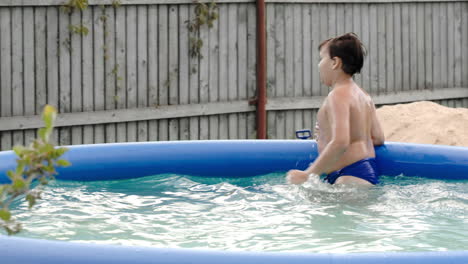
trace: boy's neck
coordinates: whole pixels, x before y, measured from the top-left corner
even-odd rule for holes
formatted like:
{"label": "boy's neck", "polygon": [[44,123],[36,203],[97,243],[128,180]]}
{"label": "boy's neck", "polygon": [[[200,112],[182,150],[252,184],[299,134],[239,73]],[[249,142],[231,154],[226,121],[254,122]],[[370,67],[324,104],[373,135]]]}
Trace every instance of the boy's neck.
{"label": "boy's neck", "polygon": [[337,87],[345,86],[349,86],[349,85],[354,83],[353,77],[347,74],[340,74],[333,83],[331,87],[332,90]]}

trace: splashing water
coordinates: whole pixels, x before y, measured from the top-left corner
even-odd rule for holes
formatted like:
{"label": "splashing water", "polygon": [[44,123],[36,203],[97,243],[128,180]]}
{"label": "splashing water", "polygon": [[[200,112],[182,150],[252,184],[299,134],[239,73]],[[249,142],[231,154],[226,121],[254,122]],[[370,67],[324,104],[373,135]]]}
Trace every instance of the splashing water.
{"label": "splashing water", "polygon": [[467,214],[468,210],[468,181],[444,181],[400,176],[382,178],[382,184],[369,188],[330,185],[315,178],[300,186],[286,185],[284,174],[272,174],[248,178],[229,179],[221,178],[203,178],[167,174],[128,180],[96,182],[74,182],[54,181],[44,190],[43,198],[33,210],[29,211],[25,202],[18,200],[12,213],[24,224],[24,231],[18,236],[57,240],[146,246],[256,251],[339,252],[423,251],[468,250]]}

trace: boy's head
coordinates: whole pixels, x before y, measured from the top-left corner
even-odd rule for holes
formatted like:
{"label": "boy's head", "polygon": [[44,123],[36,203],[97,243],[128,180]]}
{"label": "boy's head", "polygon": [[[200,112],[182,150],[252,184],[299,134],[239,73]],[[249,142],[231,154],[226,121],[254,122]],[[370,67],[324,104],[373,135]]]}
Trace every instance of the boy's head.
{"label": "boy's head", "polygon": [[[321,60],[319,67],[321,74],[330,75],[327,73],[331,70],[340,69],[345,73],[352,76],[356,73],[360,73],[363,66],[364,58],[366,54],[365,49],[355,33],[348,33],[343,35],[323,41],[319,46]],[[327,84],[328,80],[322,80]]]}

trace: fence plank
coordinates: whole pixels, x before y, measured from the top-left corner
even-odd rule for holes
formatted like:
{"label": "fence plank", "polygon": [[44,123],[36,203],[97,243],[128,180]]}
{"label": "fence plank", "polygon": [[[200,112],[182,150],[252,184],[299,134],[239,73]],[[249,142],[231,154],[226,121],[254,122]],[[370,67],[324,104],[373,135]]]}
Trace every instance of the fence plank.
{"label": "fence plank", "polygon": [[[118,109],[123,109],[127,107],[126,103],[127,99],[126,93],[127,85],[127,74],[126,55],[127,51],[126,40],[126,8],[116,8],[116,19],[115,23],[116,25],[116,60],[117,64],[115,70],[117,80],[116,85],[116,104]],[[119,123],[117,126],[117,142],[127,142],[127,124],[123,123]]]}
{"label": "fence plank", "polygon": [[449,36],[448,21],[447,13],[448,11],[447,5],[441,5],[440,11],[440,25],[441,29],[439,33],[440,34],[438,39],[440,43],[441,51],[441,69],[442,75],[441,73],[442,87],[449,84],[449,74],[453,71],[448,69],[449,65],[448,62],[449,51],[447,50],[449,46],[448,41],[447,41]]}
{"label": "fence plank", "polygon": [[[303,41],[303,48],[302,52],[303,54],[303,64],[302,68],[303,82],[303,95],[306,97],[312,97],[312,75],[313,65],[317,62],[312,59],[312,53],[317,53],[316,48],[312,46],[312,39],[311,30],[312,32],[311,19],[312,19],[310,5],[302,9],[303,29],[302,27]],[[310,123],[312,122],[312,118],[311,111],[302,111],[302,115],[303,119],[302,127],[306,128],[310,127]],[[346,8],[342,9],[346,11]]]}
{"label": "fence plank", "polygon": [[417,25],[417,11],[416,4],[410,3],[409,6],[409,46],[409,55],[407,58],[409,61],[409,78],[410,84],[409,90],[418,89],[418,49],[417,30],[418,32]]}
{"label": "fence plank", "polygon": [[[362,37],[361,16],[361,9],[359,5],[351,5],[350,12],[348,13],[352,13],[352,17],[353,18],[346,21],[350,21],[348,24],[351,24],[352,20],[352,24],[353,27],[352,32],[356,33],[361,40],[362,42]],[[355,82],[363,88],[367,90],[369,88],[366,88],[363,84],[362,79],[362,75],[361,73],[355,76]],[[366,70],[367,70],[367,68],[366,64],[368,64],[368,60],[365,57],[363,67],[361,71],[362,72]],[[367,43],[364,44],[366,45],[364,45],[367,51]],[[315,128],[315,123],[314,126]],[[352,12],[351,11],[352,8]]]}
{"label": "fence plank", "polygon": [[[24,115],[35,115],[35,100],[34,63],[34,23],[23,23],[23,37],[24,41],[23,46],[23,52],[24,72],[23,76],[24,88]],[[28,130],[24,132],[24,140],[26,145],[28,145],[34,140],[35,136],[35,130]],[[34,9],[31,7],[25,7],[23,10],[23,20],[26,18],[30,19],[34,19]]]}
{"label": "fence plank", "polygon": [[428,18],[424,16],[424,5],[420,4],[415,4],[416,12],[416,29],[417,33],[415,35],[417,38],[417,78],[417,86],[413,89],[426,89],[425,84],[426,77],[425,60],[426,56],[425,55],[426,50],[425,49],[425,42],[428,40],[425,37],[425,32],[424,28],[425,22]]}
{"label": "fence plank", "polygon": [[[104,50],[105,88],[105,109],[107,110],[116,109],[116,78],[117,74],[116,49],[115,41],[116,36],[115,19],[115,7],[111,6],[106,6],[104,10],[104,16],[105,18],[103,22],[104,30],[104,40],[105,46]],[[105,124],[105,143],[112,143],[117,142],[116,133],[116,124]]]}
{"label": "fence plank", "polygon": [[394,39],[393,43],[394,51],[393,61],[394,63],[394,86],[389,88],[389,92],[394,92],[403,90],[403,76],[402,53],[403,55],[402,46],[402,30],[400,30],[402,25],[401,10],[401,5],[393,4],[393,8],[394,24],[393,22],[394,36],[393,34]]}
{"label": "fence plank", "polygon": [[[247,41],[247,24],[248,20],[247,5],[238,5],[238,13],[237,17],[238,31],[237,37],[238,41],[237,71],[238,75],[238,84],[237,84],[239,93],[237,98],[241,100],[246,100],[248,91],[247,77],[248,73],[248,60],[247,56],[248,52]],[[238,135],[237,139],[247,139],[247,113],[238,113]]]}
{"label": "fence plank", "polygon": [[[169,35],[167,26],[168,24],[168,7],[165,5],[159,7],[158,12],[159,25],[158,32],[158,56],[159,61],[158,66],[159,76],[158,105],[168,105],[168,86],[170,83],[168,68],[169,64],[169,60],[168,55],[169,51],[168,44],[168,39]],[[158,140],[162,141],[170,139],[169,138],[168,120],[160,120],[158,123]]]}
{"label": "fence plank", "polygon": [[[126,24],[127,28],[126,37],[126,64],[127,74],[126,78],[127,84],[126,89],[127,97],[127,101],[126,108],[137,108],[138,104],[137,91],[137,48],[138,50],[137,41],[137,11],[136,6],[128,6],[126,12]],[[127,125],[127,141],[132,142],[136,142],[138,133],[137,128],[137,122],[128,122]]]}
{"label": "fence plank", "polygon": [[440,10],[441,8],[440,3],[434,3],[432,7],[433,15],[433,26],[432,30],[433,40],[433,79],[433,84],[434,88],[442,88],[442,70],[441,68],[442,64],[440,40],[442,38],[441,33],[440,27],[441,19],[441,14]]}
{"label": "fence plank", "polygon": [[[58,40],[58,15],[59,11],[57,7],[47,7],[47,33],[46,31],[47,38],[47,58],[46,56],[47,64],[47,103],[57,108],[58,110],[59,104],[59,83],[58,68],[59,48],[57,40]],[[58,135],[57,130],[54,130],[51,136],[51,142],[58,143]]]}
{"label": "fence plank", "polygon": [[[256,81],[256,70],[257,61],[256,46],[257,48],[256,40],[257,42],[256,34],[256,11],[255,4],[248,4],[247,7],[247,75],[247,98],[251,98],[255,97],[257,88]],[[256,138],[256,114],[251,112],[252,113],[247,113],[247,138],[251,139]],[[268,58],[267,61],[267,97],[269,97],[273,94],[272,89],[269,89],[271,77],[268,73]],[[273,9],[267,7],[267,17],[271,9],[274,13],[274,7]],[[274,45],[270,48],[274,53]],[[269,33],[269,27],[267,25],[267,29]],[[267,24],[270,19],[267,18]],[[267,41],[267,47],[269,47],[270,43],[269,45]]]}
{"label": "fence plank", "polygon": [[302,73],[303,89],[303,96],[312,96],[312,76],[313,64],[317,62],[312,60],[312,53],[316,52],[316,48],[311,46],[312,41],[311,28],[311,11],[309,6],[305,6],[305,8],[301,8],[302,12],[302,21],[303,19],[302,28],[302,42],[303,42],[301,54],[303,58],[301,68]]}
{"label": "fence plank", "polygon": [[[148,70],[147,66],[148,56],[148,38],[147,40],[148,32],[148,11],[147,6],[138,6],[137,9],[137,77],[137,107],[148,107]],[[148,121],[141,121],[137,123],[137,141],[148,141]]]}
{"label": "fence plank", "polygon": [[372,93],[371,75],[371,71],[372,71],[371,67],[373,67],[372,62],[372,54],[371,56],[372,49],[370,39],[370,28],[371,28],[369,15],[370,15],[369,9],[369,5],[361,5],[361,25],[362,35],[361,39],[364,44],[368,49],[368,53],[367,60],[364,64],[361,81],[363,88],[368,91]]}
{"label": "fence plank", "polygon": [[321,85],[318,67],[318,63],[320,62],[320,58],[318,48],[319,45],[322,40],[320,34],[320,27],[321,29],[320,20],[320,13],[319,5],[313,4],[311,7],[311,34],[312,42],[311,40],[312,60],[312,69],[311,67],[312,75],[312,96],[321,96]]}
{"label": "fence plank", "polygon": [[[94,80],[93,85],[94,89],[93,98],[94,96],[94,101],[93,110],[105,110],[105,85],[104,50],[105,46],[104,37],[104,22],[106,19],[104,15],[104,8],[96,6],[91,9],[93,9],[93,21],[92,25],[93,33],[93,60]],[[94,125],[94,143],[105,143],[105,134],[104,125]]]}
{"label": "fence plank", "polygon": [[[447,27],[447,39],[448,40],[444,41],[446,45],[447,59],[447,83],[450,87],[454,87],[455,63],[454,53],[456,44],[455,33],[455,17],[454,4],[451,5],[447,5],[446,19]],[[451,102],[451,106],[453,106],[453,102]]]}
{"label": "fence plank", "polygon": [[[190,95],[189,102],[191,104],[195,104],[199,102],[199,69],[200,71],[199,65],[198,56],[190,56],[189,61],[190,68],[189,71],[190,83],[189,97]],[[199,140],[199,117],[191,117],[189,120],[189,130],[190,134],[189,138],[192,140]],[[195,6],[190,6],[189,11],[189,16],[191,20],[195,18]],[[198,39],[198,35],[195,31],[190,34],[192,41]],[[227,14],[222,14],[220,8],[220,18]],[[220,89],[226,89],[227,85],[223,87],[220,87]]]}
{"label": "fence plank", "polygon": [[396,55],[395,51],[394,40],[394,7],[391,3],[387,7],[387,11],[385,24],[386,36],[386,48],[384,51],[386,61],[384,69],[386,76],[385,90],[383,92],[387,93],[395,89],[395,70],[396,68],[394,59]]}
{"label": "fence plank", "polygon": [[[12,96],[13,116],[20,116],[24,114],[24,108],[23,99],[24,95],[23,76],[23,51],[21,43],[23,43],[23,27],[22,20],[23,18],[22,9],[18,7],[13,7],[11,12],[12,50],[12,92]],[[24,145],[24,135],[23,131],[14,131],[12,137],[13,135],[13,145]]]}
{"label": "fence plank", "polygon": [[[2,117],[8,117],[12,115],[12,88],[11,76],[12,72],[11,65],[11,33],[10,20],[11,22],[10,8],[0,8],[0,58],[1,56],[0,65],[0,86],[1,94],[0,92],[1,114]],[[2,131],[1,135],[0,150],[8,150],[12,148],[12,133],[7,131]]]}
{"label": "fence plank", "polygon": [[345,10],[346,4],[338,4],[340,5],[336,5],[336,31],[337,29],[336,34],[337,36],[342,35],[346,33],[345,28]]}
{"label": "fence plank", "polygon": [[[354,14],[353,16],[354,9],[352,4],[345,4],[344,6],[343,4],[344,14],[344,32],[342,33],[347,33],[352,32],[356,33],[355,31],[354,18]],[[311,111],[307,111],[311,114],[312,116],[312,112]]]}
{"label": "fence plank", "polygon": [[[329,9],[328,5],[324,5],[320,4],[318,6],[319,8],[317,16],[319,19],[318,24],[319,26],[317,47],[324,41],[332,37],[329,31],[328,22],[328,9]],[[328,89],[325,85],[320,82],[319,81],[320,87],[320,94],[318,95],[322,96],[328,94]],[[320,62],[320,58],[319,57],[318,62]]]}
{"label": "fence plank", "polygon": [[[60,96],[59,105],[59,113],[64,113],[71,112],[71,61],[71,57],[70,59],[71,51],[71,36],[69,26],[71,23],[70,14],[63,12],[59,12],[59,66],[59,92]],[[59,128],[59,145],[68,145],[72,144],[71,135],[71,128]]]}
{"label": "fence plank", "polygon": [[368,44],[369,48],[369,62],[368,67],[370,82],[369,91],[373,94],[378,94],[379,88],[379,68],[378,57],[379,55],[378,44],[381,39],[379,38],[378,25],[383,21],[377,17],[377,8],[376,4],[369,4],[369,40]]}
{"label": "fence plank", "polygon": [[377,17],[376,15],[377,29],[376,36],[374,48],[378,50],[374,50],[375,55],[376,55],[374,68],[378,74],[374,74],[375,82],[377,82],[376,94],[382,94],[386,92],[387,82],[387,75],[389,64],[386,56],[388,53],[392,54],[391,48],[392,49],[391,45],[387,45],[388,41],[387,40],[389,33],[386,29],[387,16],[388,18],[392,14],[385,11],[390,7],[386,5],[376,5],[377,11],[376,9]]}
{"label": "fence plank", "polygon": [[[229,39],[228,30],[229,30],[228,25],[228,12],[229,10],[227,4],[219,7],[219,101],[228,101],[228,80],[229,76],[228,69],[228,65],[229,61],[225,59],[228,58],[228,37]],[[228,139],[229,137],[228,124],[229,120],[227,115],[219,115],[219,139]]]}
{"label": "fence plank", "polygon": [[[90,30],[90,34],[86,35],[82,35],[82,78],[83,100],[83,111],[92,111],[94,106],[93,102],[94,97],[93,90],[94,81],[93,76],[93,30],[93,20],[92,9],[85,9],[82,14],[82,25]],[[83,144],[90,144],[94,143],[94,126],[83,126]]]}
{"label": "fence plank", "polygon": [[[219,43],[219,18],[213,22],[213,26],[209,32],[209,72],[210,70],[209,79],[209,101],[214,102],[218,101],[219,95],[220,84],[219,73],[220,58],[219,54],[220,50]],[[219,139],[219,116],[209,116],[209,139]]]}
{"label": "fence plank", "polygon": [[410,54],[410,18],[409,7],[408,5],[404,5],[401,10],[401,14],[402,24],[401,23],[402,31],[402,74],[403,86],[402,84],[403,90],[410,90],[411,88],[410,78],[411,68],[410,61],[411,63]]}
{"label": "fence plank", "polygon": [[[276,96],[276,92],[278,88],[278,85],[276,77],[276,55],[275,57],[276,49],[276,39],[277,31],[275,13],[276,5],[266,5],[266,28],[267,34],[266,39],[267,51],[266,49],[267,55],[266,61],[267,67],[267,97],[272,98]],[[267,112],[267,138],[276,138],[276,112],[272,111]],[[251,44],[256,46],[256,42],[252,44],[252,38],[257,35],[255,29],[249,28],[249,61],[251,62],[252,55],[252,51]],[[249,25],[253,24],[252,18],[256,18],[256,14],[254,17],[249,11]],[[254,77],[249,76],[249,86],[254,86]],[[257,96],[254,92],[250,93],[250,97]],[[250,131],[249,134],[250,135],[254,132]]]}
{"label": "fence plank", "polygon": [[[285,71],[286,73],[285,66],[286,56],[285,51],[287,47],[285,47],[286,40],[285,36],[286,34],[285,15],[285,11],[286,7],[283,5],[277,5],[275,12],[275,24],[276,28],[275,32],[276,52],[275,50],[276,64],[276,97],[281,97],[286,95],[285,89],[287,84],[286,80]],[[276,138],[280,139],[285,137],[286,122],[284,113],[279,111],[276,114]]]}
{"label": "fence plank", "polygon": [[[169,5],[169,11],[168,32],[169,36],[168,40],[169,42],[168,46],[169,52],[169,87],[168,85],[169,103],[171,105],[178,105],[179,88],[178,81],[179,76],[178,69],[178,39],[179,35],[178,30],[178,9],[177,5]],[[176,119],[170,119],[169,122],[169,140],[179,140],[179,121]]]}
{"label": "fence plank", "polygon": [[[82,62],[81,35],[77,34],[70,34],[70,40],[71,38],[70,46],[71,54],[70,58],[71,62],[71,112],[79,112],[83,111],[83,107],[82,102],[83,98],[82,89]],[[37,93],[38,98],[39,97],[43,88],[45,94],[45,76],[43,81],[41,76],[45,74],[45,68],[39,77],[37,71],[42,68],[41,64],[42,60],[38,55],[42,54],[42,49],[36,49],[36,76],[41,79],[36,79],[36,91],[41,87],[41,88]],[[79,126],[71,127],[71,144],[83,144],[83,128]],[[77,12],[71,13],[71,25],[77,25],[81,24],[81,13]],[[39,9],[36,9],[36,20],[42,19],[42,16],[38,14]],[[36,34],[36,41],[43,43],[42,37]],[[40,86],[43,82],[44,88]],[[43,60],[45,63],[45,56]]]}
{"label": "fence plank", "polygon": [[327,24],[328,32],[328,38],[336,37],[337,35],[337,19],[336,14],[337,8],[337,4],[327,4],[328,9],[327,16],[328,18],[324,21],[327,21],[328,25]]}
{"label": "fence plank", "polygon": [[433,40],[432,29],[434,22],[433,14],[432,9],[432,3],[424,3],[424,16],[426,19],[424,25],[425,43],[424,47],[425,53],[424,52],[425,62],[425,81],[424,85],[426,89],[433,89]]}
{"label": "fence plank", "polygon": [[[149,99],[149,107],[158,107],[158,93],[159,85],[158,74],[159,70],[158,61],[159,60],[158,47],[157,45],[149,45],[148,50],[148,75],[149,89],[148,93]],[[148,43],[159,43],[158,32],[159,23],[158,10],[158,6],[152,5],[148,7]],[[152,141],[158,141],[158,120],[148,120],[149,140]]]}
{"label": "fence plank", "polygon": [[[180,6],[179,9],[179,56],[180,60],[179,71],[179,90],[180,104],[183,105],[189,104],[189,75],[190,67],[189,62],[190,58],[189,49],[189,32],[187,28],[187,24],[184,22],[189,20],[189,10],[188,6]],[[180,140],[187,140],[190,138],[189,131],[189,118],[179,118]]]}
{"label": "fence plank", "polygon": [[[299,97],[304,95],[303,78],[303,46],[304,38],[303,40],[302,16],[301,7],[298,5],[294,5],[292,10],[293,36],[294,40],[293,45],[293,73],[291,74],[293,78],[293,88],[294,96],[299,96]],[[294,131],[298,129],[303,127],[303,115],[301,110],[297,110],[291,113],[294,115],[292,130],[290,133],[294,133]]]}
{"label": "fence plank", "polygon": [[[70,34],[70,48],[71,56],[70,54],[71,66],[70,64],[71,73],[71,99],[70,97],[71,104],[71,112],[79,112],[83,111],[83,104],[82,83],[83,81],[81,77],[82,68],[81,64],[82,60],[81,53],[81,35],[77,34]],[[79,126],[71,127],[71,144],[75,145],[83,143],[83,128]],[[71,13],[71,25],[77,25],[81,24],[81,13],[77,12]],[[36,76],[37,74],[37,68],[41,66],[37,64],[37,58],[36,61]],[[37,82],[36,87],[36,91],[38,86],[41,82]],[[40,19],[37,15],[37,11],[36,10],[36,19]],[[35,38],[38,38],[37,34]],[[38,52],[36,51],[36,57]]]}
{"label": "fence plank", "polygon": [[[461,87],[462,83],[462,75],[468,75],[468,72],[462,73],[462,55],[461,57],[462,51],[462,26],[463,28],[462,19],[462,2],[458,2],[453,4],[453,10],[454,14],[450,17],[454,22],[453,30],[454,30],[453,52],[454,82],[453,87]],[[468,46],[463,46],[467,49],[468,49]]]}
{"label": "fence plank", "polygon": [[[462,47],[467,47],[468,47],[468,30],[463,30],[468,24],[468,2],[463,3],[462,14],[463,21],[462,23],[464,27],[462,29],[462,35],[463,33],[462,40]],[[468,71],[468,50],[467,48],[463,48],[462,51],[462,56],[463,60],[462,67],[463,77],[462,75],[463,80],[463,84],[462,82],[463,87],[468,87],[468,74],[466,74]],[[468,100],[464,100],[464,104],[466,108],[468,104]]]}
{"label": "fence plank", "polygon": [[[199,36],[201,40],[202,40],[204,44],[201,48],[201,57],[199,61],[199,71],[200,69],[199,78],[199,102],[204,103],[209,102],[209,64],[210,60],[209,55],[210,57],[209,48],[209,30],[205,25],[200,31]],[[199,117],[199,134],[200,140],[205,140],[209,139],[209,126],[208,117]]]}
{"label": "fence plank", "polygon": [[[227,85],[228,89],[228,100],[236,100],[238,97],[238,90],[237,61],[238,51],[236,46],[238,45],[237,18],[237,4],[229,4],[227,16],[228,16],[228,35],[229,41],[227,46],[229,51],[227,55],[228,61],[229,62],[227,67],[228,75],[228,81]],[[233,139],[238,138],[237,128],[238,124],[238,119],[237,114],[229,114],[228,117],[228,138]]]}

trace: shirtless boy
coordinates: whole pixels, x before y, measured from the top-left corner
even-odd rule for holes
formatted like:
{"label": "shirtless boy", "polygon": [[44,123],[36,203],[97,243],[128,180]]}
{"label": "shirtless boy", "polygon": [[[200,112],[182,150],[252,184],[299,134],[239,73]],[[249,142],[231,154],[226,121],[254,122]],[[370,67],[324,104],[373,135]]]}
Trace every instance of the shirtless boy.
{"label": "shirtless boy", "polygon": [[326,174],[325,181],[331,184],[348,184],[369,185],[378,184],[378,172],[376,167],[374,146],[384,144],[384,135],[376,115],[375,107],[370,96],[354,82],[353,75],[360,72],[363,65],[365,52],[361,43],[355,34],[349,33],[338,37],[329,39],[319,45],[320,57],[319,69],[321,82],[327,86],[332,87],[330,91],[318,113],[317,120],[319,131],[317,140],[319,156],[305,171],[297,170],[289,170],[287,177],[288,181],[293,184],[302,184],[310,177],[318,177]]}

